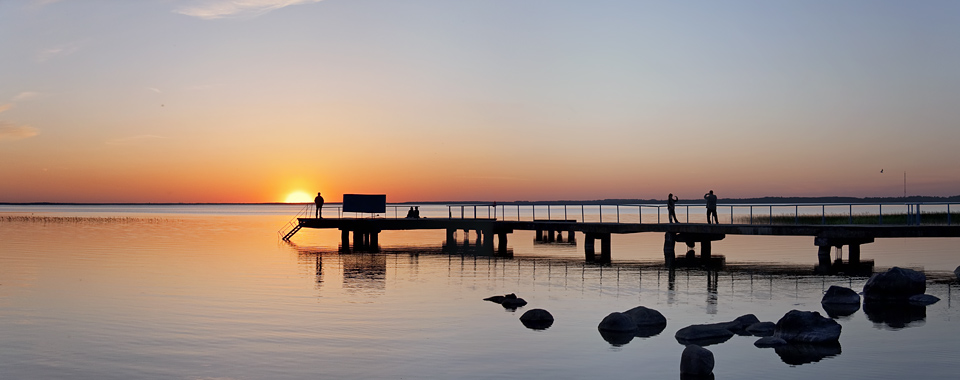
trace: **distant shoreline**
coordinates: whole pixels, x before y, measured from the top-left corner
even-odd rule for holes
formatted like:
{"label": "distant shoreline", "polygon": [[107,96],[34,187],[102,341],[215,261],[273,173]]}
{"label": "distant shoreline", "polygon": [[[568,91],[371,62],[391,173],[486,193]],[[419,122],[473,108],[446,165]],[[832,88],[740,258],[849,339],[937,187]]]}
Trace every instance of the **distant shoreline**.
{"label": "distant shoreline", "polygon": [[[932,196],[887,197],[866,197],[862,198],[833,196],[829,197],[771,197],[749,198],[720,198],[720,203],[756,203],[760,204],[783,203],[809,203],[813,204],[828,203],[890,203],[943,202],[960,202],[960,195],[946,197]],[[199,202],[195,203],[181,202],[164,202],[160,203],[146,202],[125,202],[117,203],[95,202],[88,203],[78,202],[0,202],[0,205],[29,206],[45,205],[54,206],[175,206],[260,205],[305,205],[313,202],[297,203],[271,202],[239,203],[219,203]],[[513,201],[495,201],[499,205],[524,205],[575,204],[593,205],[600,204],[608,205],[617,204],[664,203],[666,199],[604,199],[600,200]],[[391,202],[388,204],[430,205],[447,204],[492,204],[494,201],[409,201],[407,202]],[[680,199],[679,204],[701,204],[705,202],[701,199]],[[327,205],[340,204],[340,202],[328,202]]]}

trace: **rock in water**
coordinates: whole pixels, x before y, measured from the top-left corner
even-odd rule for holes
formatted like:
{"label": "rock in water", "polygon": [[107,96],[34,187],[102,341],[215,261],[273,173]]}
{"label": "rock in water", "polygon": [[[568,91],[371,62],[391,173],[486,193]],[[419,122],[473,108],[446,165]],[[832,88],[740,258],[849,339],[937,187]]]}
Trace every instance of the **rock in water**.
{"label": "rock in water", "polygon": [[955,269],[954,273],[957,277],[959,281],[960,279],[960,266],[959,266]]}
{"label": "rock in water", "polygon": [[925,285],[926,279],[923,273],[916,271],[897,267],[893,267],[886,272],[874,274],[867,282],[864,286],[863,292],[864,298],[874,300],[886,301],[905,300],[911,296],[925,293]]}
{"label": "rock in water", "polygon": [[747,327],[745,330],[747,332],[754,336],[764,337],[768,337],[772,336],[775,330],[776,324],[772,322],[757,322]]}
{"label": "rock in water", "polygon": [[766,348],[782,346],[789,344],[784,340],[780,338],[770,336],[761,338],[754,342],[754,346],[761,348]]}
{"label": "rock in water", "polygon": [[824,295],[821,301],[821,304],[855,304],[859,305],[861,300],[860,295],[853,290],[845,287],[837,286],[830,286]]}
{"label": "rock in water", "polygon": [[505,297],[503,296],[497,295],[499,296],[493,296],[483,299],[486,301],[494,302],[495,303],[500,304],[504,301]]}
{"label": "rock in water", "polygon": [[822,316],[817,312],[807,312],[795,310],[791,310],[776,323],[775,331],[773,336],[783,339],[788,342],[795,343],[819,343],[834,342],[838,341],[841,333],[841,326],[836,321]]}
{"label": "rock in water", "polygon": [[913,305],[924,306],[932,305],[940,300],[938,297],[931,295],[925,294],[916,295],[912,296],[908,299],[909,303]]}
{"label": "rock in water", "polygon": [[507,309],[515,309],[523,306],[527,304],[525,300],[521,298],[508,298],[510,297],[504,299],[501,303],[502,306]]}
{"label": "rock in water", "polygon": [[695,345],[702,346],[721,343],[726,341],[736,334],[725,328],[728,323],[716,323],[714,324],[709,324],[691,325],[678,330],[675,337],[678,342],[685,345]]}
{"label": "rock in water", "polygon": [[667,321],[663,314],[656,310],[640,306],[635,307],[622,313],[626,315],[632,319],[638,327],[666,325]]}
{"label": "rock in water", "polygon": [[680,369],[681,375],[706,376],[711,375],[715,364],[714,356],[711,351],[699,346],[690,344],[686,346],[681,355]]}
{"label": "rock in water", "polygon": [[616,312],[611,313],[602,320],[598,326],[598,329],[603,331],[620,332],[628,332],[632,333],[637,330],[637,326],[633,319],[624,313]]}
{"label": "rock in water", "polygon": [[551,313],[543,309],[532,309],[525,312],[519,319],[527,327],[536,330],[543,330],[549,328],[554,323],[554,318]]}

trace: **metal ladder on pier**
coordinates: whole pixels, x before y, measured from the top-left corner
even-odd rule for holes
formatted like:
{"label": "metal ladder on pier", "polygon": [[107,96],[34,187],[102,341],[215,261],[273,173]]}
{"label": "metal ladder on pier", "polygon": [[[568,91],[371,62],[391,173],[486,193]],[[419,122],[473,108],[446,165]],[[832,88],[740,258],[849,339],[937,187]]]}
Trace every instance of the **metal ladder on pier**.
{"label": "metal ladder on pier", "polygon": [[282,236],[282,240],[287,241],[299,231],[302,227],[299,222],[299,218],[304,217],[304,218],[309,217],[312,205],[307,203],[304,208],[300,210],[294,218],[289,221],[278,231],[278,235]]}

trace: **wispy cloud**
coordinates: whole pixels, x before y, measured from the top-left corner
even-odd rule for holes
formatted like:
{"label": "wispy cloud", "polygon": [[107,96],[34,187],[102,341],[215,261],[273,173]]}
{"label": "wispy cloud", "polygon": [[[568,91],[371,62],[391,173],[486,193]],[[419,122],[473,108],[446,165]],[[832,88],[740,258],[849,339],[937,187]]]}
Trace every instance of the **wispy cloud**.
{"label": "wispy cloud", "polygon": [[28,91],[24,91],[26,92],[22,92],[15,96],[13,98],[14,101],[22,101],[32,99],[40,96],[41,94],[38,92]]}
{"label": "wispy cloud", "polygon": [[140,135],[136,136],[125,137],[111,140],[105,142],[109,145],[130,145],[139,144],[160,139],[166,139],[166,137],[155,135]]}
{"label": "wispy cloud", "polygon": [[9,141],[25,139],[31,137],[36,136],[39,132],[36,128],[24,125],[15,125],[8,122],[0,121],[0,141]]}
{"label": "wispy cloud", "polygon": [[161,93],[161,90],[157,88],[153,87],[145,87],[145,89],[156,93]]}
{"label": "wispy cloud", "polygon": [[315,3],[323,0],[205,0],[196,5],[178,8],[173,12],[204,19],[215,19],[233,17],[255,17],[269,12],[278,9],[293,5]]}
{"label": "wispy cloud", "polygon": [[36,58],[38,62],[45,62],[55,58],[71,55],[81,49],[81,43],[69,43],[71,44],[66,44],[44,49],[37,53]]}

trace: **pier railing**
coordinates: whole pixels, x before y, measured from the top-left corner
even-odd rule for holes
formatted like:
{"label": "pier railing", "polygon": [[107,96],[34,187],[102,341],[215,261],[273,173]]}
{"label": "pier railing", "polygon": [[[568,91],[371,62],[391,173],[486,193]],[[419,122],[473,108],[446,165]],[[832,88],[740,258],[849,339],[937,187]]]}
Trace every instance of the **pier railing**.
{"label": "pier railing", "polygon": [[[888,202],[884,203],[789,203],[751,204],[747,203],[717,204],[719,224],[775,225],[952,225],[960,215],[960,202],[921,202],[899,203]],[[667,205],[654,203],[632,204],[563,203],[541,204],[460,203],[456,204],[388,204],[384,214],[366,214],[344,213],[340,205],[328,205],[323,208],[323,216],[327,218],[357,217],[364,218],[405,218],[410,208],[419,208],[421,217],[428,218],[479,219],[491,219],[511,221],[566,221],[586,223],[649,223],[654,224],[669,223]],[[678,203],[675,209],[679,223],[706,223],[706,208],[704,204],[690,204]],[[311,218],[315,216],[315,207],[308,203],[280,232],[294,228],[297,218]]]}
{"label": "pier railing", "polygon": [[[841,203],[749,204],[719,204],[717,208],[720,224],[741,224],[754,225],[771,224],[839,225],[843,224],[892,225],[952,225],[958,216],[958,203],[913,202],[909,203]],[[668,208],[666,204],[596,204],[576,203],[554,204],[459,204],[447,205],[447,218],[487,218],[523,221],[546,220],[605,223],[669,223]],[[675,210],[679,223],[706,223],[706,207],[702,204],[677,204]]]}

